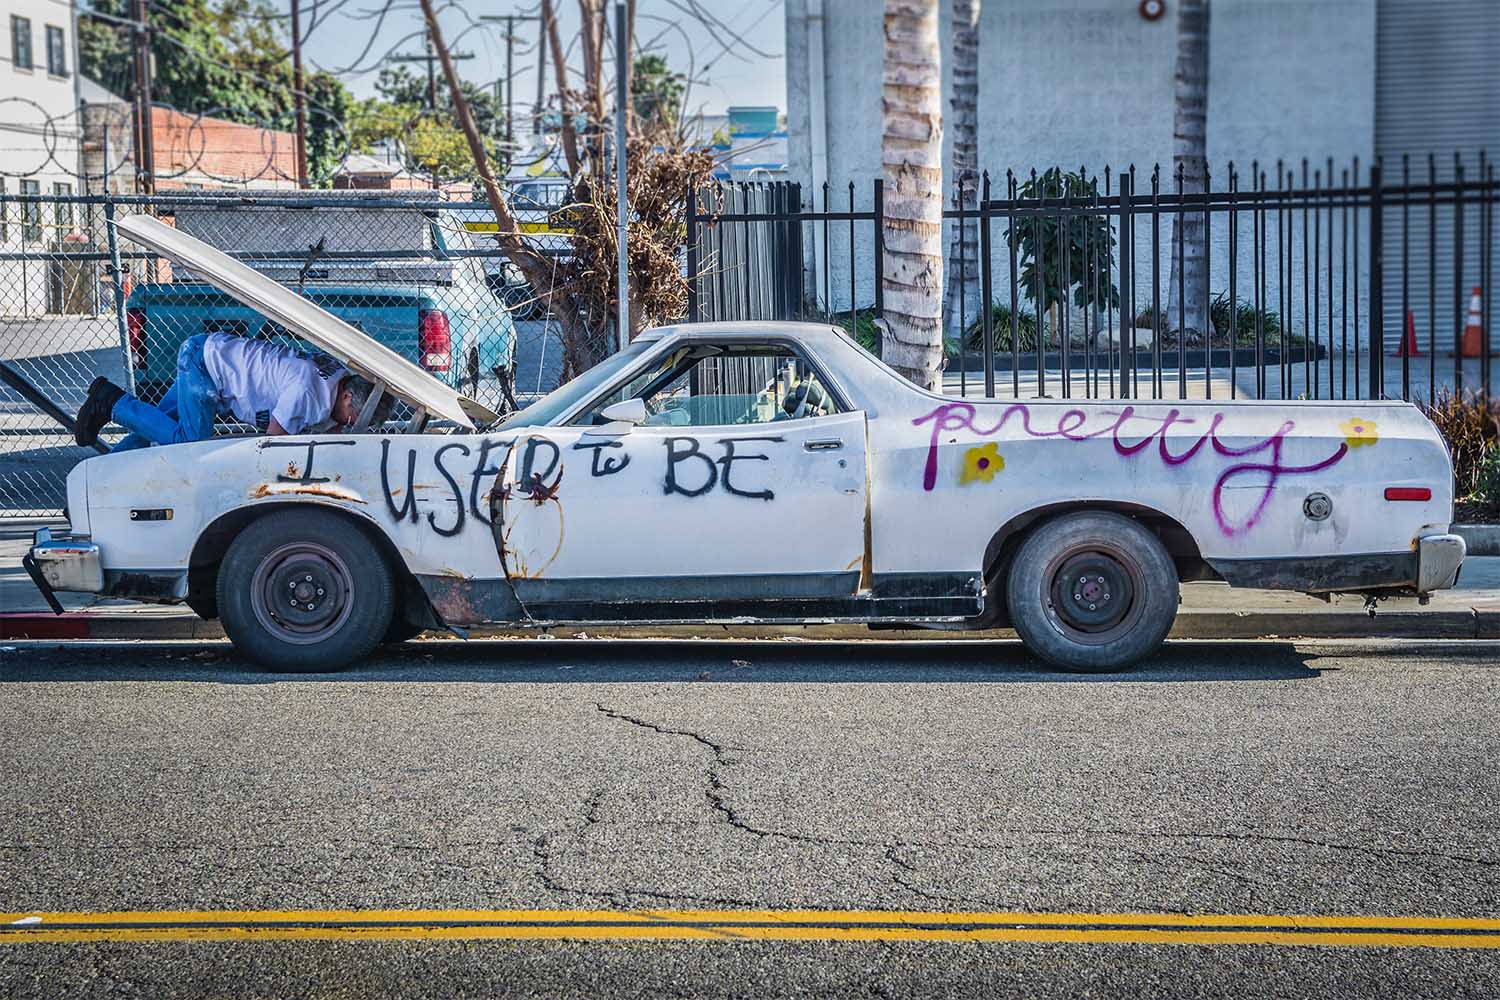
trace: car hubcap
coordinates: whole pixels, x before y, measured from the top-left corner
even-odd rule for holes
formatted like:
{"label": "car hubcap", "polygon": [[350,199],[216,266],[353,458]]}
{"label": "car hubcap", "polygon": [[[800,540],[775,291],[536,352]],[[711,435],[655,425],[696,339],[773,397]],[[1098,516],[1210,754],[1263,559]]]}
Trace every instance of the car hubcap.
{"label": "car hubcap", "polygon": [[332,550],[314,542],[296,542],[282,546],[268,555],[258,567],[252,586],[252,602],[258,622],[281,640],[298,644],[316,643],[337,632],[351,611],[352,577],[343,560]]}
{"label": "car hubcap", "polygon": [[1129,630],[1139,616],[1142,584],[1138,571],[1129,561],[1114,553],[1098,549],[1070,551],[1054,560],[1045,579],[1049,581],[1047,599],[1049,616],[1060,631],[1076,641],[1098,644],[1110,641]]}

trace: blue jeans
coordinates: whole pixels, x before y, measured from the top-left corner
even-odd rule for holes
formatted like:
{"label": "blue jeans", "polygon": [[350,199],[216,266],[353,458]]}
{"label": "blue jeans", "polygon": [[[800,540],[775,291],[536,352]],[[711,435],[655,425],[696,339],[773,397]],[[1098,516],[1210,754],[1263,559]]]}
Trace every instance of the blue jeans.
{"label": "blue jeans", "polygon": [[131,432],[112,448],[112,452],[128,451],[149,446],[203,440],[212,437],[215,419],[221,407],[219,392],[206,367],[204,347],[208,335],[197,335],[182,343],[177,360],[177,377],[158,405],[154,406],[129,395],[121,397],[113,407],[113,420]]}

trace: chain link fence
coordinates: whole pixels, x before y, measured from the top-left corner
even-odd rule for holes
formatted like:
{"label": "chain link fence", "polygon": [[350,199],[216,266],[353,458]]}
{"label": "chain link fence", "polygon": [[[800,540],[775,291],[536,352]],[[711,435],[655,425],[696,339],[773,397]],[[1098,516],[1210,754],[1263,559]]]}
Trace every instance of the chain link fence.
{"label": "chain link fence", "polygon": [[[557,387],[562,350],[556,328],[532,290],[493,244],[494,218],[484,203],[444,201],[440,192],[310,192],[273,196],[184,192],[153,196],[0,197],[0,360],[62,412],[76,413],[93,378],[103,375],[147,400],[158,400],[172,384],[179,345],[194,334],[217,333],[276,341],[310,351],[280,326],[166,260],[116,234],[109,221],[126,214],[150,213],[274,278],[496,412],[508,412]],[[67,472],[91,451],[78,448],[57,421],[10,385],[0,385],[0,516],[46,516],[62,511]],[[551,222],[548,206],[521,198],[516,207],[528,240],[551,258],[566,259],[569,237]],[[112,424],[100,437],[105,445],[118,441],[125,432]],[[221,422],[219,434],[245,433],[251,428]]]}

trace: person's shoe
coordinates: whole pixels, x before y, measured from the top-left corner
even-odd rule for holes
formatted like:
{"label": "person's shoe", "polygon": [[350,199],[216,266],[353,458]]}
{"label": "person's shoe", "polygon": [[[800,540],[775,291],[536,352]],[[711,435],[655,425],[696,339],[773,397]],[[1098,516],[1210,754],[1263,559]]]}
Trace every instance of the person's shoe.
{"label": "person's shoe", "polygon": [[95,379],[90,385],[87,396],[77,415],[75,423],[75,442],[83,447],[93,447],[97,441],[99,433],[112,418],[113,407],[125,394],[125,390],[102,376]]}

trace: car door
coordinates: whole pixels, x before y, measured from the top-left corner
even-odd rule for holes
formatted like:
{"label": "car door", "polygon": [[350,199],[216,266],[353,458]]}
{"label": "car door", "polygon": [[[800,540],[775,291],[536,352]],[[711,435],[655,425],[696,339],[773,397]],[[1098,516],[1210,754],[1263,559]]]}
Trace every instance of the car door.
{"label": "car door", "polygon": [[[514,446],[502,487],[500,540],[502,560],[519,598],[533,616],[568,618],[776,616],[820,601],[835,609],[859,590],[866,559],[867,451],[865,413],[836,407],[793,410],[778,403],[784,384],[775,389],[743,392],[710,391],[678,396],[675,406],[660,407],[647,424],[607,423],[529,429]],[[756,389],[757,381],[728,386],[722,378],[712,389]],[[709,380],[694,372],[699,387]]]}

